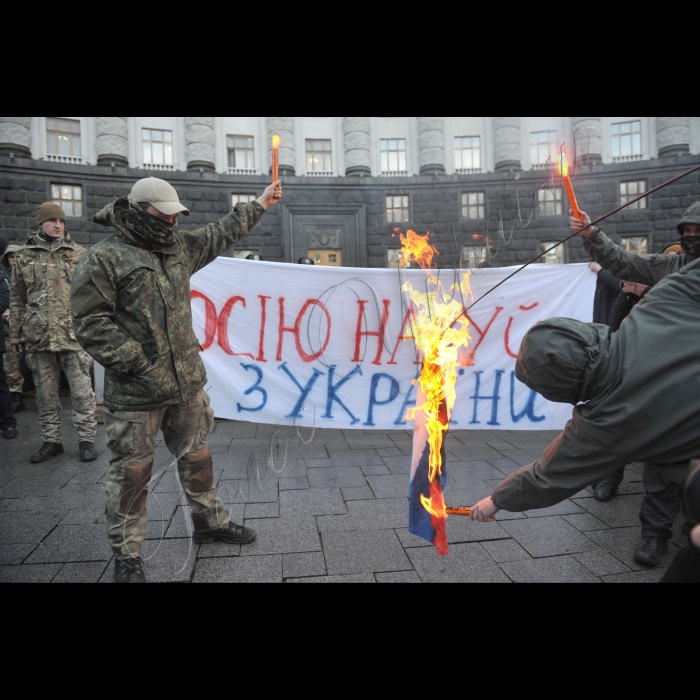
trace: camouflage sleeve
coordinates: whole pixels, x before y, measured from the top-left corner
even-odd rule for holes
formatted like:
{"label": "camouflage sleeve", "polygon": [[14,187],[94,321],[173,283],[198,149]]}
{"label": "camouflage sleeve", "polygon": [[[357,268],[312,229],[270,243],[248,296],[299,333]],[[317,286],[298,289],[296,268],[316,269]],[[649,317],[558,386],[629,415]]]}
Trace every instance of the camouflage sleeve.
{"label": "camouflage sleeve", "polygon": [[219,256],[230,249],[250,232],[259,222],[265,212],[263,207],[256,201],[249,204],[237,204],[232,212],[225,218],[200,230],[183,233],[184,241],[190,260],[190,271],[192,275],[212,262]]}
{"label": "camouflage sleeve", "polygon": [[148,359],[139,343],[126,335],[116,320],[117,287],[100,261],[89,255],[82,258],[76,270],[71,291],[71,307],[75,335],[84,350],[105,368],[126,374],[143,365]]}
{"label": "camouflage sleeve", "polygon": [[589,239],[584,239],[584,246],[594,259],[606,270],[618,278],[626,281],[653,286],[673,272],[673,256],[655,255],[640,255],[628,252],[614,242],[604,233],[597,228]]}
{"label": "camouflage sleeve", "polygon": [[10,305],[10,289],[8,281],[6,276],[4,272],[0,271],[0,316],[2,316],[8,309]]}
{"label": "camouflage sleeve", "polygon": [[11,289],[10,316],[10,341],[11,345],[17,345],[23,342],[22,337],[22,331],[27,303],[27,290],[19,260],[14,264],[13,273],[13,277]]}

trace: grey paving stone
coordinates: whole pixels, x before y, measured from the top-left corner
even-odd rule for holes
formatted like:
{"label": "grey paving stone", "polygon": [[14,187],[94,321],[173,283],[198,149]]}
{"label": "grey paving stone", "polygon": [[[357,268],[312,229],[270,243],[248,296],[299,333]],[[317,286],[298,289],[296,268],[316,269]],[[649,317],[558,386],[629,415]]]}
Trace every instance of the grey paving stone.
{"label": "grey paving stone", "polygon": [[609,528],[604,523],[588,513],[584,513],[579,515],[567,515],[563,516],[563,519],[578,530],[582,532],[589,532],[599,530],[604,530]]}
{"label": "grey paving stone", "polygon": [[479,544],[465,544],[450,547],[450,555],[445,557],[438,557],[434,548],[426,549],[411,549],[407,552],[419,576],[424,583],[509,583],[509,580]]}
{"label": "grey paving stone", "polygon": [[[636,563],[633,558],[634,551],[641,542],[641,527],[613,529],[596,532],[589,532],[587,536],[605,550],[611,553],[633,571],[645,571],[649,568]],[[675,545],[670,545],[668,554],[663,557],[661,563],[661,568],[670,566],[679,550]]]}
{"label": "grey paving stone", "polygon": [[65,515],[67,511],[55,508],[51,508],[44,512],[35,512],[31,511],[21,512],[14,512],[6,511],[0,515],[0,540],[4,544],[36,544],[42,541],[50,531],[54,529]]}
{"label": "grey paving stone", "polygon": [[430,543],[423,539],[410,534],[408,528],[396,528],[395,531],[402,545],[405,549],[416,548],[424,548],[433,547]]}
{"label": "grey paving stone", "polygon": [[668,571],[667,567],[666,568],[640,571],[624,574],[603,577],[603,582],[609,584],[659,584]]}
{"label": "grey paving stone", "polygon": [[477,480],[494,480],[503,481],[503,476],[501,472],[486,461],[466,461],[464,462],[450,463],[448,471],[449,478],[458,482],[467,482]]}
{"label": "grey paving stone", "polygon": [[283,555],[283,575],[285,579],[295,578],[316,577],[323,577],[327,574],[325,560],[322,552],[317,553],[287,554]]}
{"label": "grey paving stone", "polygon": [[49,475],[48,477],[19,477],[12,480],[0,490],[0,498],[7,499],[21,498],[26,496],[39,497],[48,497],[60,490],[63,487],[73,478],[73,474],[66,474],[58,476]]}
{"label": "grey paving stone", "polygon": [[484,524],[482,523],[472,522],[470,518],[453,516],[448,519],[447,527],[448,541],[451,544],[458,544],[510,539],[510,535],[506,532],[501,524],[497,522]]}
{"label": "grey paving stone", "polygon": [[231,435],[233,439],[255,438],[258,428],[258,424],[252,423],[233,421],[225,421],[219,420],[214,432],[217,434],[227,434]]}
{"label": "grey paving stone", "polygon": [[326,458],[324,459],[310,459],[304,460],[307,469],[320,468],[330,468],[334,466],[330,458]]}
{"label": "grey paving stone", "polygon": [[[367,477],[374,476],[378,476],[391,475],[392,471],[385,465],[376,465],[372,466],[365,466],[361,467],[363,474]],[[406,473],[410,473],[410,470]]]}
{"label": "grey paving stone", "polygon": [[395,446],[391,438],[387,435],[378,434],[374,436],[348,436],[346,439],[351,449],[355,450],[362,449],[381,449],[394,448]]}
{"label": "grey paving stone", "polygon": [[194,532],[194,528],[189,507],[184,507],[180,506],[176,512],[166,531],[165,539],[182,539],[191,538]]}
{"label": "grey paving stone", "polygon": [[61,568],[61,564],[14,566],[0,566],[0,583],[12,583],[16,584],[33,583],[50,583]]}
{"label": "grey paving stone", "polygon": [[108,565],[106,561],[97,563],[65,564],[52,581],[53,584],[61,583],[64,584],[91,584],[99,582],[105,571]]}
{"label": "grey paving stone", "polygon": [[529,518],[537,518],[569,515],[584,514],[585,510],[579,506],[568,500],[549,508],[529,511],[525,511],[525,515]]}
{"label": "grey paving stone", "polygon": [[493,560],[499,564],[523,561],[528,561],[533,558],[513,540],[505,540],[507,541],[483,542],[482,546]]}
{"label": "grey paving stone", "polygon": [[640,524],[639,516],[642,502],[642,496],[618,496],[612,502],[606,503],[602,503],[593,499],[584,499],[575,502],[579,505],[586,511],[610,527],[615,528],[631,527]]}
{"label": "grey paving stone", "polygon": [[340,489],[312,489],[314,490],[284,492],[280,494],[280,512],[282,517],[295,516],[336,515],[346,514],[347,510]]}
{"label": "grey paving stone", "polygon": [[358,488],[367,486],[367,481],[362,471],[359,467],[346,467],[344,468],[316,469],[308,469],[307,473],[309,482],[311,488],[335,488],[356,487]]}
{"label": "grey paving stone", "polygon": [[382,458],[386,467],[387,467],[392,475],[410,475],[411,469],[411,461],[412,459],[410,455],[406,455],[402,457],[386,457]]}
{"label": "grey paving stone", "polygon": [[332,516],[318,516],[316,519],[319,533],[330,532],[344,532],[355,531],[355,522],[351,515],[340,515]]}
{"label": "grey paving stone", "polygon": [[343,497],[346,502],[364,500],[372,500],[376,498],[375,494],[371,488],[367,486],[356,488],[342,488],[341,490]]}
{"label": "grey paving stone", "polygon": [[413,568],[393,530],[386,531],[327,533],[322,534],[323,545],[329,576],[393,572],[398,571],[409,571]]}
{"label": "grey paving stone", "polygon": [[396,528],[408,528],[408,514],[409,508],[408,497],[396,499],[379,499],[372,501],[364,501],[348,502],[347,507],[349,512],[353,519],[356,531],[383,530],[392,530]]}
{"label": "grey paving stone", "polygon": [[96,524],[104,514],[104,505],[93,505],[92,507],[85,509],[71,509],[61,521],[60,525],[75,525],[88,524],[86,525]]}
{"label": "grey paving stone", "polygon": [[279,488],[280,492],[285,491],[290,491],[305,490],[309,488],[308,478],[282,478],[279,482]]}
{"label": "grey paving stone", "polygon": [[521,467],[532,464],[541,459],[546,448],[541,449],[527,449],[505,450],[500,451],[499,457],[508,459]]}
{"label": "grey paving stone", "polygon": [[486,445],[480,446],[467,446],[457,443],[453,443],[447,449],[448,454],[452,455],[458,462],[483,461],[494,459],[499,459],[502,455],[496,450]]}
{"label": "grey paving stone", "polygon": [[395,572],[393,573],[380,573],[375,575],[377,583],[382,584],[421,584],[422,582],[417,573],[413,572]]}
{"label": "grey paving stone", "polygon": [[257,541],[253,544],[242,546],[241,557],[266,555],[271,554],[305,553],[321,551],[321,546],[315,518],[308,516],[294,517],[286,516],[277,519],[257,520],[246,520],[246,526],[254,529],[257,533]]}
{"label": "grey paving stone", "polygon": [[512,461],[513,460],[502,458],[504,459],[495,459],[489,460],[490,464],[507,476],[519,470],[523,465],[520,465]]}
{"label": "grey paving stone", "polygon": [[390,448],[381,448],[377,449],[377,453],[382,457],[400,457],[404,454],[396,447],[392,447]]}
{"label": "grey paving stone", "polygon": [[112,550],[108,543],[104,525],[73,525],[57,527],[41,545],[37,547],[27,562],[27,564],[87,562],[109,561],[112,557]]}
{"label": "grey paving stone", "polygon": [[331,459],[334,467],[358,467],[378,465],[384,464],[381,458],[374,449],[366,449],[362,450],[351,450],[336,452],[337,451],[330,452]]}
{"label": "grey paving stone", "polygon": [[2,512],[14,503],[14,499],[0,499],[0,513]]}
{"label": "grey paving stone", "polygon": [[552,517],[504,522],[502,526],[530,555],[536,558],[548,557],[592,551],[599,549],[593,541],[574,528],[559,517]]}
{"label": "grey paving stone", "polygon": [[150,583],[185,583],[191,580],[193,570],[197,561],[198,547],[190,538],[181,540],[147,541],[144,546],[143,555],[144,566]]}
{"label": "grey paving stone", "polygon": [[233,559],[210,559],[199,561],[193,580],[194,583],[243,583],[247,584],[260,583],[283,583],[283,556],[256,556]]}
{"label": "grey paving stone", "polygon": [[509,432],[511,431],[503,431],[499,434],[502,440],[510,444],[515,448],[520,449],[536,449],[544,451],[551,443],[553,440],[544,438],[529,431]]}
{"label": "grey paving stone", "polygon": [[246,519],[253,519],[276,518],[280,516],[279,503],[266,503],[264,504],[250,504],[246,505],[245,516]]}
{"label": "grey paving stone", "polygon": [[[265,482],[264,475],[259,485],[257,479],[252,479],[248,481],[242,481],[238,482],[239,491],[232,501],[235,503],[244,503],[248,504],[253,503],[276,503],[279,499],[279,487],[277,479],[269,479]],[[224,482],[227,484],[236,482]],[[264,487],[260,491],[260,485]]]}
{"label": "grey paving stone", "polygon": [[182,504],[187,503],[183,495],[175,493],[150,493],[148,497],[147,507],[149,520],[157,520],[170,521],[178,507],[178,504]]}
{"label": "grey paving stone", "polygon": [[0,547],[0,566],[17,566],[22,564],[32,552],[35,549],[36,545],[32,544],[27,545],[23,544],[15,545],[10,545],[2,544]]}
{"label": "grey paving stone", "polygon": [[570,556],[562,556],[551,558],[502,564],[501,568],[514,583],[600,583],[600,579],[592,574],[587,568]]}
{"label": "grey paving stone", "polygon": [[597,551],[574,555],[575,559],[582,564],[597,577],[609,576],[630,573],[630,569],[611,554],[604,550]]}
{"label": "grey paving stone", "polygon": [[410,491],[410,477],[406,475],[392,475],[388,476],[374,476],[367,479],[374,495],[379,499],[400,498],[408,498]]}
{"label": "grey paving stone", "polygon": [[287,580],[286,583],[291,584],[377,584],[374,575],[352,575],[350,576],[343,576],[323,577],[313,578],[293,579]]}
{"label": "grey paving stone", "polygon": [[241,553],[241,545],[229,545],[221,543],[213,543],[206,545],[200,545],[198,556],[199,559],[217,558],[238,557]]}

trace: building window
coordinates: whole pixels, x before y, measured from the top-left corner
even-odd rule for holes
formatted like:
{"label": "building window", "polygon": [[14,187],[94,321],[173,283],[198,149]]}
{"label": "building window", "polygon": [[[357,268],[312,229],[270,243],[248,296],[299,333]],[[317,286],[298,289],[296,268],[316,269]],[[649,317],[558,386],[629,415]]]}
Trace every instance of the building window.
{"label": "building window", "polygon": [[465,246],[463,250],[462,265],[472,270],[481,268],[479,267],[488,260],[489,253],[487,246]]}
{"label": "building window", "polygon": [[79,218],[83,216],[83,208],[82,187],[77,185],[51,185],[51,195],[53,203],[61,207],[65,212],[67,217]]}
{"label": "building window", "polygon": [[255,171],[254,136],[229,135],[227,138],[228,158],[228,168],[238,170],[246,170]]}
{"label": "building window", "polygon": [[48,154],[53,155],[72,158],[81,158],[81,126],[80,121],[57,118],[53,118],[47,117],[47,128]]}
{"label": "building window", "polygon": [[645,255],[649,254],[649,236],[630,236],[622,238],[622,248],[628,252],[640,255]]}
{"label": "building window", "polygon": [[[624,205],[637,198],[647,190],[647,181],[632,181],[630,182],[622,182],[620,185],[620,194],[621,204]],[[645,198],[631,205],[628,209],[647,209],[648,205],[647,198]]]}
{"label": "building window", "polygon": [[235,259],[240,259],[244,260],[248,257],[252,255],[260,255],[260,249],[234,249],[231,253],[231,257]]}
{"label": "building window", "polygon": [[232,207],[235,207],[236,204],[243,203],[249,203],[253,202],[256,198],[256,194],[232,194]]}
{"label": "building window", "polygon": [[380,143],[381,165],[381,169],[382,173],[407,173],[407,152],[406,139],[381,139]]}
{"label": "building window", "polygon": [[332,161],[332,142],[329,140],[322,140],[306,139],[306,153],[307,173],[324,173],[331,174],[333,170]]}
{"label": "building window", "polygon": [[466,220],[482,220],[486,218],[485,193],[481,192],[477,192],[473,193],[462,193],[462,218]]}
{"label": "building window", "polygon": [[613,158],[633,158],[642,156],[642,140],[641,135],[642,121],[634,121],[632,122],[627,122],[612,124],[612,144]]}
{"label": "building window", "polygon": [[143,128],[142,132],[143,144],[143,165],[154,165],[173,166],[173,150],[172,131]]}
{"label": "building window", "polygon": [[471,137],[455,137],[455,166],[457,171],[466,171],[481,170],[481,139],[478,135]]}
{"label": "building window", "polygon": [[555,162],[559,150],[558,131],[542,131],[540,132],[533,132],[530,134],[531,154],[531,164],[534,166],[544,166]]}
{"label": "building window", "polygon": [[405,196],[389,196],[386,198],[387,220],[388,223],[405,223],[410,221],[410,211],[409,196]]}
{"label": "building window", "polygon": [[[566,250],[563,244],[557,247],[546,254],[541,260],[542,263],[551,264],[566,264]],[[540,242],[540,247],[539,251],[541,254],[558,244],[558,241],[546,241],[544,242]]]}
{"label": "building window", "polygon": [[561,189],[541,189],[538,191],[539,203],[539,216],[559,216],[563,215],[563,208],[562,193]]}

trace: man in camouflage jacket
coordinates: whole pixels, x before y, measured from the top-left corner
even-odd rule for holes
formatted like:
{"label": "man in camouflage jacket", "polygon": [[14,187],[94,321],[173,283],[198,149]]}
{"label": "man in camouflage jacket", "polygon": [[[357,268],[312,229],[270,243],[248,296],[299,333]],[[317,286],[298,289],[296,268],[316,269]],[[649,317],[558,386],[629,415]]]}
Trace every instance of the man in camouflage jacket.
{"label": "man in camouflage jacket", "polygon": [[[4,358],[5,369],[8,385],[12,398],[13,414],[25,411],[26,407],[23,400],[24,377],[23,372],[24,361],[21,356],[17,355],[9,347]],[[17,245],[9,245],[4,253],[0,258],[0,268],[7,274],[10,286],[12,278],[12,272],[16,259],[23,248]],[[10,342],[10,312],[9,308],[3,316],[3,330],[9,346]]]}
{"label": "man in camouflage jacket", "polygon": [[19,355],[26,354],[26,362],[34,377],[43,441],[41,449],[30,458],[33,463],[41,463],[63,453],[61,405],[59,399],[60,371],[64,371],[70,385],[73,405],[73,424],[78,434],[81,459],[84,463],[97,459],[94,443],[97,426],[95,417],[96,405],[92,382],[92,359],[83,351],[74,334],[70,305],[70,289],[75,269],[86,250],[74,242],[65,230],[65,213],[58,205],[48,202],[40,206],[37,213],[38,231],[32,234],[16,260],[13,271],[10,324],[12,350]]}
{"label": "man in camouflage jacket", "polygon": [[190,277],[232,247],[259,222],[266,209],[279,201],[283,192],[279,182],[269,187],[258,201],[238,205],[225,219],[193,232],[176,231],[178,213],[189,215],[172,186],[161,180],[150,178],[137,182],[130,195],[113,202],[94,218],[97,223],[115,228],[115,234],[98,243],[79,264],[70,298],[77,337],[87,352],[106,369],[104,405],[107,439],[113,457],[106,484],[108,538],[115,554],[115,578],[118,583],[145,583],[141,553],[146,536],[148,487],[152,477],[158,431],[162,429],[167,447],[178,460],[179,477],[193,514],[195,543],[220,542],[243,545],[256,540],[255,532],[231,523],[214,483],[213,464],[207,438],[213,426],[214,415],[205,391],[206,373],[200,354],[200,345],[192,329]]}
{"label": "man in camouflage jacket", "polygon": [[[17,435],[17,423],[13,414],[11,396],[4,367],[5,339],[5,332],[2,324],[0,324],[0,433],[6,439],[15,439]],[[10,293],[9,281],[4,271],[0,266],[0,317],[9,309]],[[2,256],[7,246],[7,240],[0,236],[0,256]]]}

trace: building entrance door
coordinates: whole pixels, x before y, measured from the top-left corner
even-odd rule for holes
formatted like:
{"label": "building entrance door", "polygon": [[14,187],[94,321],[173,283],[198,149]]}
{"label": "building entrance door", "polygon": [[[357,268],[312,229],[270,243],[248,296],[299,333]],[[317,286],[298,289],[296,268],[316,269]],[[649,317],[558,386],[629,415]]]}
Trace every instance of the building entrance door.
{"label": "building entrance door", "polygon": [[308,257],[314,261],[316,265],[323,266],[328,266],[343,267],[343,255],[341,249],[320,249],[316,250],[308,250]]}

